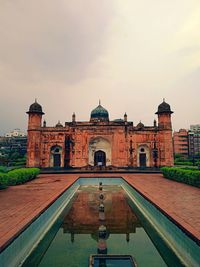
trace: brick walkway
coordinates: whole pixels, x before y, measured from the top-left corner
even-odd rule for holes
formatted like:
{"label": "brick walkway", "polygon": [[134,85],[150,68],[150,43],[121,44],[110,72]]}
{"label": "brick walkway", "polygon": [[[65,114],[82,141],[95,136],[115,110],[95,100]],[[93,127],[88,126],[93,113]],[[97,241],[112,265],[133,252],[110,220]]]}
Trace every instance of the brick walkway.
{"label": "brick walkway", "polygon": [[[56,199],[60,194],[74,182],[80,175],[76,174],[46,174],[38,176],[38,178],[26,184],[9,188],[0,192],[0,251],[31,221]],[[200,189],[165,179],[159,174],[119,174],[125,179],[134,187],[138,190],[170,216],[184,228],[193,235],[200,241]],[[119,177],[119,175],[111,174],[85,174],[80,177],[110,176],[111,177],[115,176]]]}

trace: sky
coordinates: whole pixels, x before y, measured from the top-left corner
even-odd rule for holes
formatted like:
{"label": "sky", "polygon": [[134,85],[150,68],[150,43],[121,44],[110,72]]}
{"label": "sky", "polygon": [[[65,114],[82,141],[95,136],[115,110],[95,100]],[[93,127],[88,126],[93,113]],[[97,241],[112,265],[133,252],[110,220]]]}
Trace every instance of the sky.
{"label": "sky", "polygon": [[99,1],[93,0],[0,0],[0,126],[1,135],[15,128],[19,128],[25,131],[27,127],[27,116],[26,112],[35,99],[42,105],[47,126],[54,126],[59,120],[63,123],[71,120],[72,113],[76,112],[76,121],[88,121],[92,110],[97,106],[100,98],[102,106],[108,110],[111,120],[123,117],[124,113],[128,113],[128,119],[136,125],[140,120],[146,125],[153,125],[157,108],[164,98],[174,112],[172,116],[173,129],[189,128],[190,124],[200,124],[200,0],[103,0]]}

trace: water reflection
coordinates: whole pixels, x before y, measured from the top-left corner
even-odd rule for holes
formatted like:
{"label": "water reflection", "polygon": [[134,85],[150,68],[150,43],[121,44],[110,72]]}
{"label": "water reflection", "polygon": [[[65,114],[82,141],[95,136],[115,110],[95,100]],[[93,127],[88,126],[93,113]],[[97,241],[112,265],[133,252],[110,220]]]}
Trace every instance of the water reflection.
{"label": "water reflection", "polygon": [[[77,195],[74,201],[70,211],[64,219],[62,226],[64,233],[70,233],[72,242],[75,242],[75,235],[82,234],[90,234],[92,238],[98,242],[99,238],[99,226],[103,223],[107,230],[108,234],[124,234],[124,237],[128,243],[130,239],[130,233],[135,233],[137,228],[142,226],[139,221],[127,203],[126,199],[124,195],[124,191],[119,187],[103,186],[103,190],[100,194],[99,187],[89,187],[81,187],[81,189]],[[101,194],[103,197],[99,198]]]}

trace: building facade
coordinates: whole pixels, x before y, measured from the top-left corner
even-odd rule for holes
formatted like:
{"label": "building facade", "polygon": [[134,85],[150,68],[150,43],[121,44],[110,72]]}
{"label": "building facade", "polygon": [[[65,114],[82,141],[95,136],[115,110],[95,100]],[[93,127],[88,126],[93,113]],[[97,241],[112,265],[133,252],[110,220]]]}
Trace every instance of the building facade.
{"label": "building facade", "polygon": [[5,134],[5,137],[26,137],[26,134],[19,129],[14,129],[14,130],[10,132]]}
{"label": "building facade", "polygon": [[177,132],[174,132],[173,135],[174,154],[178,154],[183,156],[183,157],[187,158],[189,154],[189,150],[188,137],[188,131],[185,129],[181,129]]}
{"label": "building facade", "polygon": [[146,126],[140,122],[135,127],[131,121],[128,121],[126,113],[123,120],[121,119],[110,121],[108,111],[100,105],[91,112],[90,121],[76,121],[76,115],[73,113],[71,122],[66,122],[63,126],[59,121],[55,127],[47,126],[45,120],[42,125],[42,119],[43,113],[41,105],[36,102],[31,105],[27,113],[29,118],[28,125],[27,167],[37,167],[46,168],[50,167],[81,168],[91,168],[102,167],[106,168],[119,167],[146,167],[173,166],[173,150],[172,133],[171,116],[172,112],[169,104],[164,101],[158,107],[157,113],[158,119],[158,123],[154,120],[153,126]]}
{"label": "building facade", "polygon": [[192,125],[191,124],[190,129],[188,133],[189,147],[189,156],[192,157],[200,156],[200,125],[198,124],[196,125]]}

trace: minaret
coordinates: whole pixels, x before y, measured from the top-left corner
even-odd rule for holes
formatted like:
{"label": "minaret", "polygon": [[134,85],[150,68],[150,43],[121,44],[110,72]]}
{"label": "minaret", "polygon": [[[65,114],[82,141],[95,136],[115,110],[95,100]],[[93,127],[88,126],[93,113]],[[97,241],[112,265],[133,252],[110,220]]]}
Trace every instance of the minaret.
{"label": "minaret", "polygon": [[28,128],[29,129],[38,129],[36,128],[41,127],[42,118],[42,114],[43,115],[45,114],[43,113],[41,105],[37,103],[37,102],[36,98],[35,101],[30,107],[28,112],[25,112],[29,115]]}
{"label": "minaret", "polygon": [[72,122],[75,123],[76,121],[76,116],[74,112],[73,111],[72,118]]}
{"label": "minaret", "polygon": [[172,128],[171,119],[171,115],[173,112],[173,110],[172,112],[169,104],[165,102],[165,99],[163,99],[163,102],[158,106],[158,110],[155,114],[159,115],[158,116],[158,128],[162,129],[166,129],[171,130]]}
{"label": "minaret", "polygon": [[127,115],[125,111],[124,118],[124,122],[127,122]]}
{"label": "minaret", "polygon": [[174,164],[173,151],[172,131],[172,129],[171,116],[172,112],[169,104],[165,102],[165,99],[163,99],[163,102],[158,106],[158,110],[155,114],[159,115],[158,116],[158,126],[157,131],[159,142],[159,147],[157,147],[158,151],[158,166],[173,166]]}
{"label": "minaret", "polygon": [[41,129],[42,117],[43,113],[41,105],[37,103],[37,100],[35,100],[35,104],[34,102],[30,107],[28,112],[26,112],[28,115],[28,134],[27,153],[27,167],[40,167],[40,150],[41,142],[40,138],[41,134],[40,129]]}

